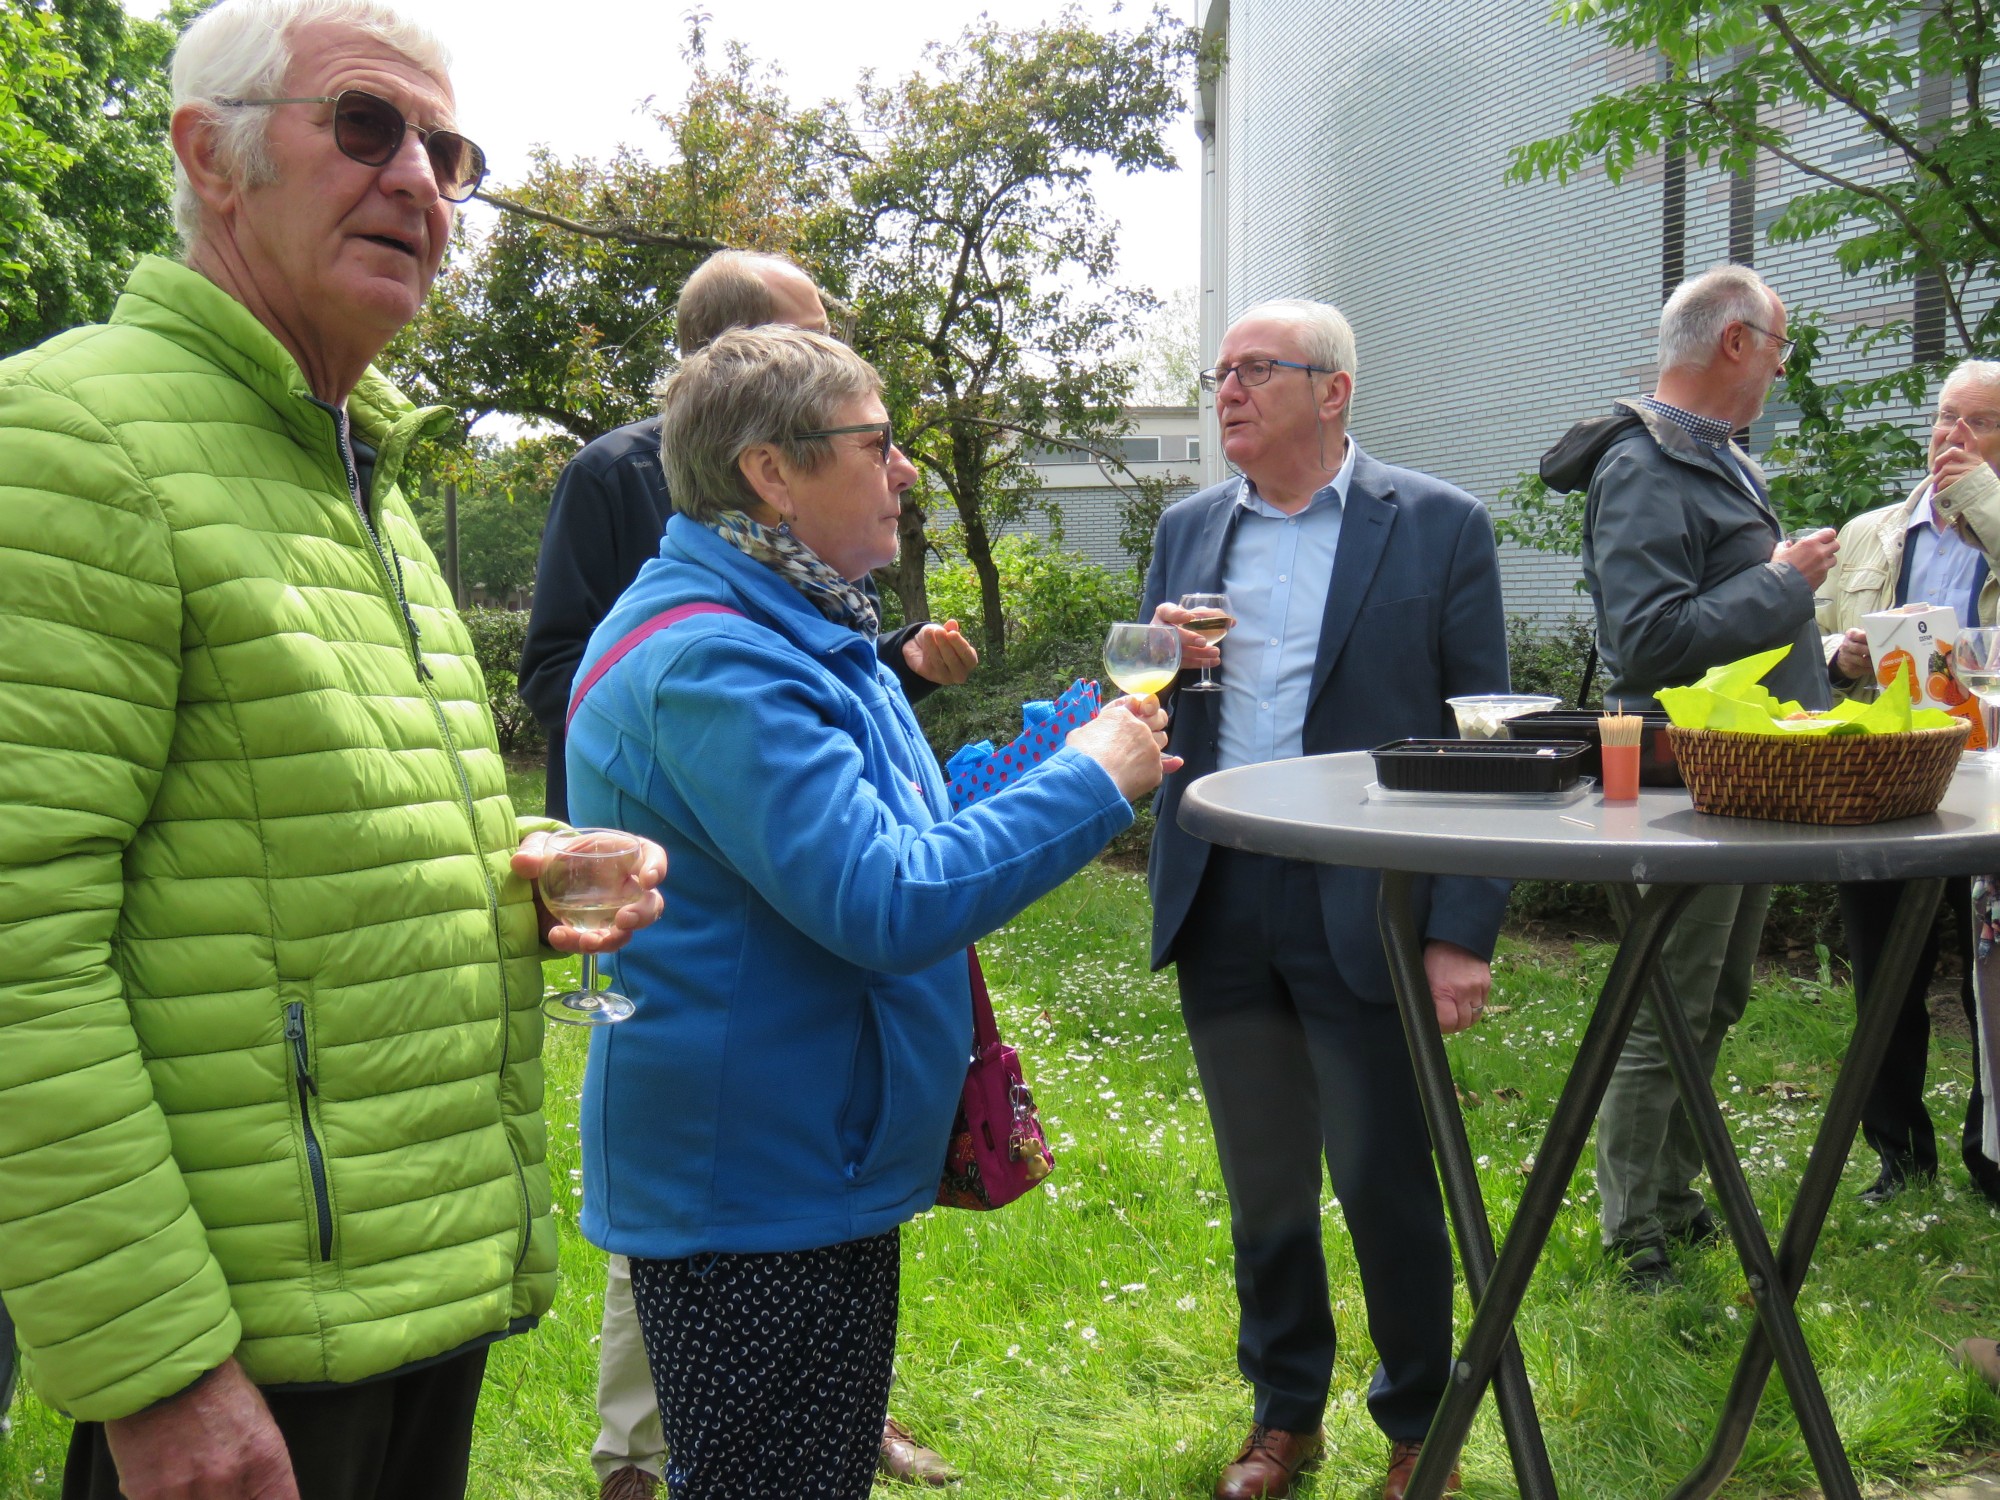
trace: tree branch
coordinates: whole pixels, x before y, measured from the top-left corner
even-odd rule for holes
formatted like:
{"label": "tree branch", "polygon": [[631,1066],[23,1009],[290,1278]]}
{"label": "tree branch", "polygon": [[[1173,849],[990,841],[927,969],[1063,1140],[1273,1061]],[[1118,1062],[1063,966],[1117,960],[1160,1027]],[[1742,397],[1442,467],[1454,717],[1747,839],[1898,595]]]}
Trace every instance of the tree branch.
{"label": "tree branch", "polygon": [[648,230],[628,219],[620,218],[597,222],[580,221],[536,208],[481,190],[473,194],[477,199],[502,211],[586,237],[650,248],[675,249],[712,252],[730,248],[725,242],[705,236]]}
{"label": "tree branch", "polygon": [[1900,149],[1910,161],[1939,182],[1980,235],[1994,250],[2000,250],[2000,230],[1990,223],[1958,185],[1948,165],[1908,136],[1894,121],[1862,102],[1852,90],[1842,88],[1791,26],[1779,4],[1765,3],[1760,9],[1784,40],[1801,66],[1824,92],[1844,105],[1861,118],[1878,136]]}
{"label": "tree branch", "polygon": [[1919,255],[1937,279],[1954,323],[1968,351],[1973,347],[1960,300],[1952,291],[1950,276],[1941,252],[1932,244],[1904,207],[1885,191],[1839,175],[1805,160],[1761,133],[1745,132],[1709,99],[1699,99],[1697,105],[1727,129],[1742,136],[1804,174],[1881,205],[1899,222],[1917,248]]}

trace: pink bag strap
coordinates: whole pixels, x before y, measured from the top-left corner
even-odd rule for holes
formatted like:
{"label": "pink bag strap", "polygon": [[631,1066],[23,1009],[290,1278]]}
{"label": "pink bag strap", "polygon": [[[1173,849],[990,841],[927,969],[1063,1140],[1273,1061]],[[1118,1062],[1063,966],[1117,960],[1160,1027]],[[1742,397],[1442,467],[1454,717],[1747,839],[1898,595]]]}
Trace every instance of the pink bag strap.
{"label": "pink bag strap", "polygon": [[593,666],[575,688],[565,718],[566,733],[587,694],[605,674],[634,649],[654,634],[690,617],[711,614],[742,616],[742,612],[726,606],[709,602],[696,602],[673,607],[649,619],[617,641]]}
{"label": "pink bag strap", "polygon": [[970,946],[967,951],[973,1004],[974,1028],[974,1057],[980,1057],[999,1045],[1001,1040],[990,998],[975,948]]}

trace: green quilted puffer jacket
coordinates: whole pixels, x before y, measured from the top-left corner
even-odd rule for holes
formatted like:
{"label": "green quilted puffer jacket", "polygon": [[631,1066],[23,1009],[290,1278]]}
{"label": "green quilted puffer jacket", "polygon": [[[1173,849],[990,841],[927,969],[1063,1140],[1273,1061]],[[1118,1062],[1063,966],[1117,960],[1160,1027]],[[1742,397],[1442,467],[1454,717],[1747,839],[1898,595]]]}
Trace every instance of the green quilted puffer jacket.
{"label": "green quilted puffer jacket", "polygon": [[357,1382],[524,1327],[550,1305],[556,1258],[544,1159],[537,929],[530,889],[508,869],[520,835],[469,637],[395,480],[410,444],[439,421],[371,373],[347,404],[356,438],[378,450],[368,524],[356,504],[338,413],[313,401],[296,363],[246,309],[193,270],[152,258],[137,267],[108,324],[74,330],[0,364],[0,1287],[44,1396],[80,1419],[115,1419],[179,1391],[233,1354],[264,1385]]}

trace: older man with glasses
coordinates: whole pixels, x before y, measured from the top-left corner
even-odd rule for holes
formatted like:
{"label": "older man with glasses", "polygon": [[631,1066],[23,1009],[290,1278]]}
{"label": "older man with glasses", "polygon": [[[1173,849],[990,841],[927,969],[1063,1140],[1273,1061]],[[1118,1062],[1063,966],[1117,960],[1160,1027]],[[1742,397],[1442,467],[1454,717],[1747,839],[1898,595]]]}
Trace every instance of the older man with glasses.
{"label": "older man with glasses", "polygon": [[532,894],[545,834],[516,820],[470,639],[397,483],[408,451],[448,415],[416,409],[369,366],[421,306],[484,158],[455,128],[445,55],[432,34],[378,0],[225,0],[191,27],[174,54],[172,130],[183,259],[141,261],[106,325],[73,330],[0,365],[0,606],[10,650],[0,681],[0,871],[12,944],[0,982],[0,1284],[43,1397],[77,1419],[62,1486],[66,1500],[445,1500],[463,1494],[486,1349],[548,1310],[557,1265],[541,1108],[541,953],[615,948],[659,913],[664,854],[649,848],[645,891],[604,935],[556,925]]}
{"label": "older man with glasses", "polygon": [[[1184,595],[1226,593],[1237,618],[1217,692],[1187,691],[1176,700],[1171,746],[1187,763],[1162,784],[1149,863],[1155,968],[1172,962],[1229,1197],[1239,1315],[1238,1367],[1255,1394],[1250,1432],[1215,1484],[1216,1500],[1288,1496],[1300,1471],[1319,1460],[1337,1346],[1323,1243],[1322,1186],[1328,1179],[1344,1211],[1378,1363],[1367,1392],[1368,1410],[1389,1443],[1383,1500],[1402,1500],[1451,1367],[1452,1262],[1429,1142],[1375,919],[1380,872],[1303,863],[1210,846],[1181,829],[1174,814],[1187,784],[1216,769],[1455,733],[1450,695],[1506,691],[1509,685],[1497,551],[1488,514],[1473,497],[1432,476],[1371,458],[1348,430],[1358,370],[1353,330],[1330,304],[1288,299],[1248,308],[1226,332],[1202,385],[1213,391],[1224,453],[1242,474],[1175,504],[1162,515],[1144,602],[1157,623],[1185,625]],[[1443,1032],[1462,1031],[1481,1019],[1508,886],[1502,881],[1439,878],[1425,888],[1424,963]],[[1184,628],[1182,666],[1215,664],[1218,650]]]}
{"label": "older man with glasses", "polygon": [[[1826,575],[1837,545],[1830,530],[1788,543],[1770,506],[1762,471],[1733,437],[1759,417],[1791,347],[1783,302],[1753,269],[1725,264],[1681,283],[1659,313],[1659,376],[1651,395],[1617,402],[1614,413],[1580,422],[1541,460],[1542,478],[1560,490],[1588,489],[1581,557],[1607,677],[1603,700],[1634,711],[1654,707],[1657,689],[1691,683],[1712,667],[1783,645],[1793,649],[1764,679],[1777,696],[1824,709],[1832,697],[1813,622],[1812,591]],[[1722,1232],[1695,1184],[1703,1169],[1699,1148],[1680,1103],[1651,1007],[1644,1007],[1635,1024],[1600,1108],[1596,1151],[1602,1237],[1628,1286],[1650,1292],[1675,1283],[1674,1248],[1713,1244]],[[1698,895],[1668,941],[1663,964],[1710,1072],[1727,1034],[1746,1007],[1769,898],[1768,886],[1713,886]]]}
{"label": "older man with glasses", "polygon": [[[2000,624],[2000,579],[1994,572],[2000,540],[2000,362],[1969,360],[1956,367],[1943,384],[1930,432],[1928,472],[1907,499],[1852,519],[1839,531],[1840,556],[1816,595],[1818,621],[1836,687],[1852,697],[1872,697],[1878,688],[1861,619],[1868,613],[1916,602],[1950,606],[1963,626]],[[1869,1203],[1882,1204],[1911,1184],[1933,1180],[1939,1164],[1934,1128],[1923,1098],[1931,1024],[1927,999],[1940,948],[1934,931],[1902,999],[1897,1028],[1863,1112],[1863,1136],[1880,1157],[1877,1175],[1860,1196]],[[1840,889],[1841,911],[1857,988],[1865,992],[1878,963],[1887,928],[1903,889],[1901,881],[1845,884]],[[2000,1167],[1982,1149],[1985,1096],[1976,1068],[1959,1147],[1974,1189],[2000,1206]],[[1948,882],[1943,902],[1953,914],[1960,964],[1959,1003],[1975,1037],[1974,930],[1969,879]]]}

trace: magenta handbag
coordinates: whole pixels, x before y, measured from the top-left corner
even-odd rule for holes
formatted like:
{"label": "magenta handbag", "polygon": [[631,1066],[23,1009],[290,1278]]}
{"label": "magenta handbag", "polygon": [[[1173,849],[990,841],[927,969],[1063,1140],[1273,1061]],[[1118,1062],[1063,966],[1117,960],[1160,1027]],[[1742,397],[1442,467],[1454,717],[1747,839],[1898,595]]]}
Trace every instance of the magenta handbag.
{"label": "magenta handbag", "polygon": [[936,1200],[942,1206],[979,1211],[997,1209],[1025,1194],[1049,1175],[1054,1163],[1015,1049],[1002,1042],[976,953],[967,949],[974,1014],[974,1052],[966,1074]]}

